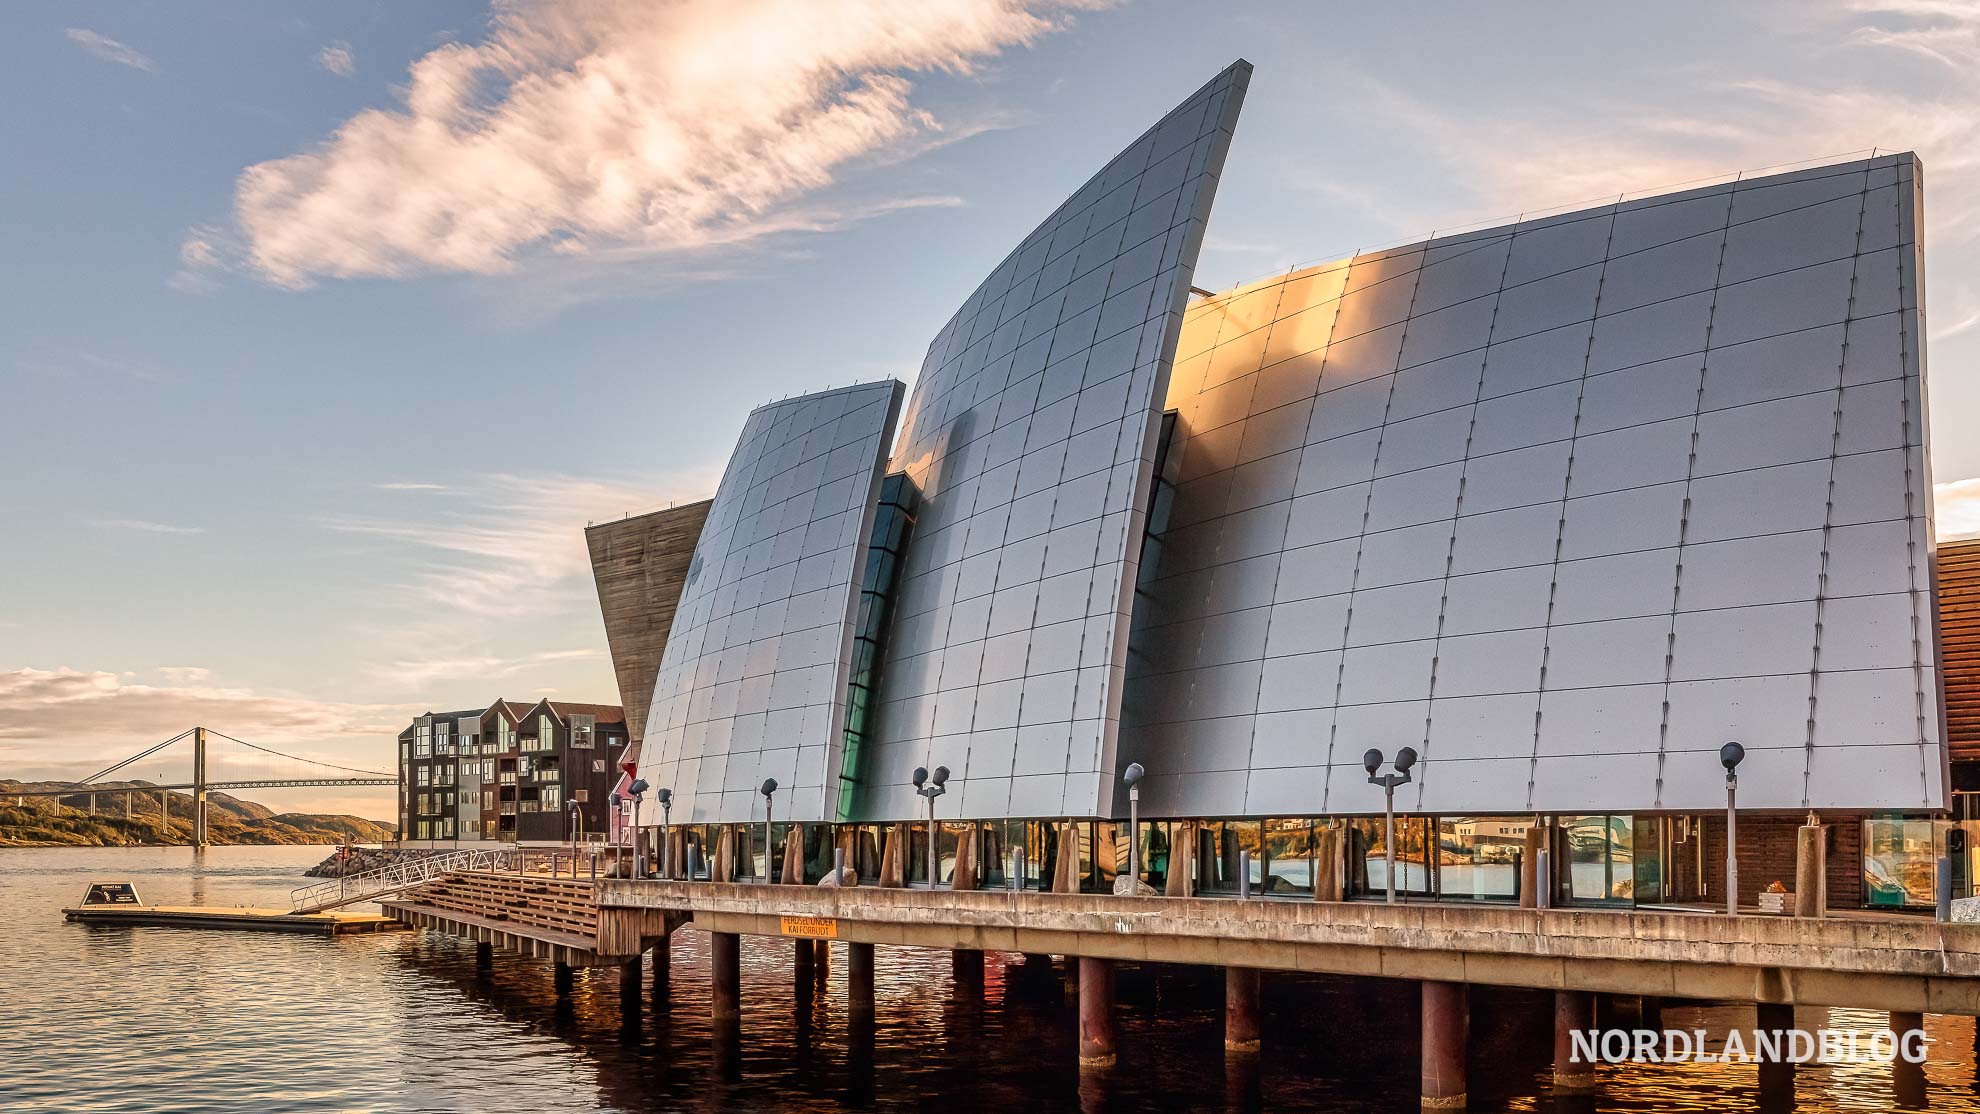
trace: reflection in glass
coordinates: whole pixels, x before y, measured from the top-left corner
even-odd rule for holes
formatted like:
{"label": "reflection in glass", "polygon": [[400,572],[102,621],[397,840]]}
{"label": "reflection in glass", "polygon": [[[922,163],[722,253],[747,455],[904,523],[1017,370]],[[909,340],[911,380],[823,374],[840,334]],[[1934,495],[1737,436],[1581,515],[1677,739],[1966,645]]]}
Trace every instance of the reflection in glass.
{"label": "reflection in glass", "polygon": [[1568,900],[1580,902],[1629,902],[1635,893],[1633,818],[1625,815],[1562,816],[1558,822],[1568,864],[1566,887]]}
{"label": "reflection in glass", "polygon": [[1873,819],[1863,821],[1863,866],[1866,904],[1875,907],[1932,906],[1936,904],[1936,850],[1935,825],[1931,820]]}
{"label": "reflection in glass", "polygon": [[1532,823],[1531,817],[1495,817],[1457,816],[1438,819],[1437,892],[1442,897],[1473,900],[1516,899],[1520,860],[1526,835]]}

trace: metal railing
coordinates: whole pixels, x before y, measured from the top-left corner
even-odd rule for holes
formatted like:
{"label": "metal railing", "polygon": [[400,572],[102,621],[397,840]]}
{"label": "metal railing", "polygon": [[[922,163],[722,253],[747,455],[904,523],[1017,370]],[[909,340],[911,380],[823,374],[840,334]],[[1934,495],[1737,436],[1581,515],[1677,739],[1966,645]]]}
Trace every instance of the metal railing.
{"label": "metal railing", "polygon": [[460,871],[492,871],[509,869],[513,848],[469,849],[404,859],[384,867],[292,890],[292,913],[315,913],[375,898],[428,881],[441,874]]}

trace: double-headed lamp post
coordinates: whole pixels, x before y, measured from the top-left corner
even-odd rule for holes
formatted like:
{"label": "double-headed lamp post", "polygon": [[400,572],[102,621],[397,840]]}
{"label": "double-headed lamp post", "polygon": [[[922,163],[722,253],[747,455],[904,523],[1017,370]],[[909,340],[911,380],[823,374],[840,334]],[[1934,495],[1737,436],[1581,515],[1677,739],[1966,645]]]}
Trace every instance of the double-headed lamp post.
{"label": "double-headed lamp post", "polygon": [[1726,773],[1727,802],[1726,881],[1727,915],[1738,916],[1738,885],[1736,851],[1736,769],[1746,754],[1741,743],[1732,741],[1722,745],[1719,756]]}
{"label": "double-headed lamp post", "polygon": [[946,793],[946,782],[951,774],[947,766],[937,766],[932,774],[924,767],[916,767],[912,779],[917,793],[925,797],[928,802],[928,845],[927,860],[929,889],[934,890],[937,882],[937,851],[936,798]]}
{"label": "double-headed lamp post", "polygon": [[645,793],[651,787],[645,779],[637,779],[628,786],[628,793],[633,803],[633,828],[632,832],[633,852],[633,877],[644,878],[644,872],[639,840],[639,809]]}
{"label": "double-headed lamp post", "polygon": [[1128,790],[1130,809],[1129,851],[1137,892],[1142,879],[1140,850],[1138,836],[1138,783],[1145,775],[1145,768],[1138,762],[1129,765],[1123,773],[1122,779]]}
{"label": "double-headed lamp post", "polygon": [[1389,905],[1397,902],[1396,879],[1396,846],[1394,822],[1394,792],[1397,787],[1412,780],[1410,771],[1419,756],[1413,748],[1405,746],[1398,751],[1394,763],[1397,773],[1378,775],[1377,771],[1384,761],[1384,754],[1379,749],[1370,749],[1364,753],[1364,766],[1368,774],[1369,783],[1385,787],[1386,900]]}
{"label": "double-headed lamp post", "polygon": [[660,873],[663,879],[671,877],[671,865],[670,815],[673,796],[671,788],[660,788],[655,795],[663,810],[663,829],[660,860],[661,866]]}
{"label": "double-headed lamp post", "polygon": [[773,827],[773,799],[779,783],[773,778],[767,778],[761,785],[759,791],[765,799],[766,805],[765,838],[765,864],[762,884],[770,884],[774,864],[775,854]]}

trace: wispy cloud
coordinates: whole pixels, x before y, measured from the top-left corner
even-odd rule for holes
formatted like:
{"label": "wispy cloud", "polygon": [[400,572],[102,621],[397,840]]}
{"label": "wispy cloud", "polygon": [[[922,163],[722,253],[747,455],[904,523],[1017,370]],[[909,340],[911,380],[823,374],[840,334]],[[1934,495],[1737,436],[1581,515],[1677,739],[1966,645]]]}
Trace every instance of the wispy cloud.
{"label": "wispy cloud", "polygon": [[1881,67],[1877,81],[1852,80],[1832,59],[1823,69],[1835,78],[1817,85],[1768,73],[1727,70],[1686,77],[1658,108],[1646,109],[1640,99],[1523,100],[1513,112],[1503,104],[1426,100],[1370,74],[1356,78],[1364,115],[1450,167],[1452,181],[1466,185],[1478,208],[1469,214],[1427,210],[1405,190],[1383,197],[1350,196],[1359,181],[1351,174],[1313,176],[1330,200],[1361,203],[1400,236],[1459,226],[1459,222],[1512,220],[1520,211],[1598,202],[1624,194],[1726,177],[1791,161],[1865,153],[1871,148],[1918,150],[1931,173],[1930,233],[1937,242],[1980,240],[1980,4],[1942,0],[1845,1],[1810,6],[1826,48],[1839,41],[1846,52],[1897,50],[1946,62],[1944,66]]}
{"label": "wispy cloud", "polygon": [[1028,45],[1065,24],[1068,10],[1099,6],[1104,0],[696,0],[674,4],[595,5],[576,0],[508,0],[498,3],[488,38],[477,44],[447,43],[414,62],[400,108],[362,111],[313,150],[249,167],[236,183],[235,208],[248,266],[271,283],[298,288],[322,277],[403,277],[434,272],[502,273],[523,259],[605,252],[679,253],[841,223],[850,211],[809,201],[854,162],[886,159],[943,135],[947,124],[913,102],[913,75],[966,73],[1007,49]]}
{"label": "wispy cloud", "polygon": [[[369,768],[390,768],[389,741],[419,709],[409,705],[355,704],[321,700],[298,694],[216,686],[207,672],[195,667],[176,667],[183,677],[162,685],[139,684],[118,673],[67,668],[0,671],[0,767],[13,774],[41,772],[40,776],[79,776],[126,755],[200,724],[252,742],[295,745],[290,753]],[[337,748],[326,752],[302,749],[314,743]]]}
{"label": "wispy cloud", "polygon": [[161,666],[156,669],[157,673],[175,684],[203,684],[212,680],[214,676],[213,671],[205,667],[187,666]]}
{"label": "wispy cloud", "polygon": [[572,584],[589,579],[590,562],[583,526],[674,498],[698,498],[713,490],[717,477],[711,469],[647,482],[554,475],[536,476],[490,475],[461,488],[461,498],[437,513],[424,510],[417,518],[335,514],[321,524],[338,532],[390,540],[410,547],[427,556],[412,582],[400,586],[429,610],[434,605],[475,615],[506,616],[540,613],[567,602]]}
{"label": "wispy cloud", "polygon": [[134,531],[170,535],[194,535],[204,533],[204,528],[163,523],[139,519],[100,519],[92,521],[94,525],[102,528]]}
{"label": "wispy cloud", "polygon": [[325,70],[338,76],[349,77],[355,72],[355,57],[348,43],[340,41],[325,45],[317,55],[317,63]]}
{"label": "wispy cloud", "polygon": [[86,52],[101,60],[147,72],[154,72],[159,68],[151,58],[134,48],[92,30],[77,28],[69,28],[64,32],[68,38]]}
{"label": "wispy cloud", "polygon": [[375,484],[376,489],[386,491],[411,492],[429,492],[442,493],[453,490],[446,485],[432,482],[416,481],[394,481]]}
{"label": "wispy cloud", "polygon": [[543,652],[508,658],[492,655],[451,656],[400,660],[368,667],[367,671],[380,680],[415,688],[442,681],[496,681],[530,670],[561,663],[598,660],[605,656],[601,649],[588,648]]}

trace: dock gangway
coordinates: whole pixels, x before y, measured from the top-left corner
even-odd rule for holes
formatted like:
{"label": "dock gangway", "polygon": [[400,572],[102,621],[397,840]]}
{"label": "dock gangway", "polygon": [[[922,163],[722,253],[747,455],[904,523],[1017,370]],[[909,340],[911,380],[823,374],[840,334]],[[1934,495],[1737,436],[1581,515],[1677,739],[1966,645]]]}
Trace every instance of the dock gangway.
{"label": "dock gangway", "polygon": [[291,894],[293,914],[315,913],[381,897],[429,881],[442,874],[469,871],[497,871],[514,869],[513,848],[467,849],[403,859],[387,866],[295,889]]}

